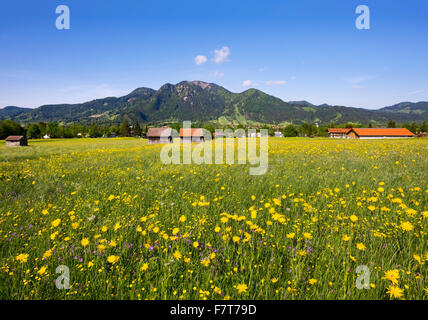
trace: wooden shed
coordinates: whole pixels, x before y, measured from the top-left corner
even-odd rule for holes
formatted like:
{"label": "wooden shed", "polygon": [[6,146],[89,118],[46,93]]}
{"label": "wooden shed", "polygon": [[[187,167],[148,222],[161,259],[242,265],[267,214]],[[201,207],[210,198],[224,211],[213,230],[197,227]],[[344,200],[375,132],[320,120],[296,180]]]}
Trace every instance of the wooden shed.
{"label": "wooden shed", "polygon": [[172,143],[173,141],[172,133],[172,129],[167,127],[162,127],[164,128],[149,128],[147,134],[148,144],[161,144]]}
{"label": "wooden shed", "polygon": [[26,137],[24,136],[9,136],[5,139],[6,143],[6,146],[28,146],[28,142]]}
{"label": "wooden shed", "polygon": [[202,128],[181,128],[180,131],[180,139],[181,143],[188,143],[195,142],[199,143],[205,141],[203,132]]}

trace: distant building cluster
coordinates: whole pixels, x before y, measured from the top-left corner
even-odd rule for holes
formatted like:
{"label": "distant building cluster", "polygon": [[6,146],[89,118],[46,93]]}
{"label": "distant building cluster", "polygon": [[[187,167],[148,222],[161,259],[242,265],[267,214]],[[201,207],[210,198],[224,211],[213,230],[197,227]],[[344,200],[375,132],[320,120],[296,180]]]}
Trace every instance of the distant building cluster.
{"label": "distant building cluster", "polygon": [[[328,128],[328,137],[339,139],[387,139],[410,138],[417,137],[412,132],[405,128]],[[148,128],[147,135],[148,144],[163,144],[172,143],[174,140],[173,132],[172,128],[166,127],[159,128]],[[180,131],[179,138],[181,143],[201,143],[205,141],[204,132],[203,128],[181,128]],[[214,132],[213,137],[214,139],[225,138],[244,138],[247,136],[244,130],[235,132],[235,133],[230,130],[218,131]],[[27,146],[28,142],[26,136],[10,136],[5,139],[6,143],[6,146]],[[249,138],[261,137],[263,135],[259,132],[249,132],[248,135]],[[274,136],[280,138],[284,137],[283,133],[278,130],[274,132]],[[46,134],[43,138],[48,139],[51,137]],[[418,135],[422,137],[425,135]]]}

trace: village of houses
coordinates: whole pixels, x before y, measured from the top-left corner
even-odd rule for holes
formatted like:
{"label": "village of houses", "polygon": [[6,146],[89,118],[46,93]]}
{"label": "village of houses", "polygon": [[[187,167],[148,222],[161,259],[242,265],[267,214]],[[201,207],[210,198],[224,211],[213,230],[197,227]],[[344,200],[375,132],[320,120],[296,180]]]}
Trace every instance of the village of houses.
{"label": "village of houses", "polygon": [[[328,137],[336,139],[393,139],[412,138],[417,136],[405,128],[328,128]],[[163,127],[159,128],[149,128],[147,132],[147,144],[160,144],[173,143],[175,138],[173,133],[173,129],[168,127]],[[206,137],[202,128],[180,128],[179,139],[180,143],[199,143],[204,142]],[[230,130],[221,130],[214,132],[213,139],[226,138],[242,138],[246,137],[244,130],[239,130],[234,133]],[[5,139],[6,146],[28,146],[28,139],[24,136],[10,136]],[[260,137],[262,136],[260,132],[249,132],[247,137]],[[278,130],[274,132],[274,136],[278,138],[284,138],[283,134]],[[45,135],[43,139],[49,139],[49,135]]]}

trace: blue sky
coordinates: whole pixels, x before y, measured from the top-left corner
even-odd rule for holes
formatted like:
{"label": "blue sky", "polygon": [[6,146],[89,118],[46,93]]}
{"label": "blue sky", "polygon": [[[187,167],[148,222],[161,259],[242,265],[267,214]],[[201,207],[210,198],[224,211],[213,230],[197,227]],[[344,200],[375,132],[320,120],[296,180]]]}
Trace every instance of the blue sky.
{"label": "blue sky", "polygon": [[[404,101],[428,101],[428,2],[424,0],[395,1],[391,0],[327,0],[199,1],[61,0],[25,1],[17,0],[0,2],[0,108],[9,105],[36,107],[43,104],[84,102],[95,98],[124,95],[138,87],[158,88],[165,83],[175,83],[185,80],[199,80],[218,83],[235,93],[254,87],[287,101],[304,99],[316,104],[326,103],[374,109]],[[56,30],[55,23],[57,16],[55,10],[58,5],[66,5],[70,8],[71,30]],[[356,7],[363,4],[370,8],[370,30],[359,30],[355,27]],[[198,60],[199,66],[195,61],[196,56],[205,56]]]}

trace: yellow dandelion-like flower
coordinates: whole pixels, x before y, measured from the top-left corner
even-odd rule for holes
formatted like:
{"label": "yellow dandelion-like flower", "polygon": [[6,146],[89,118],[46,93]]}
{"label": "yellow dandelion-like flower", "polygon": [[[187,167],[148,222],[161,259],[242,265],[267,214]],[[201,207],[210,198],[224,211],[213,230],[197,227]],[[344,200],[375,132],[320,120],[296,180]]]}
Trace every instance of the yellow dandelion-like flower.
{"label": "yellow dandelion-like flower", "polygon": [[394,269],[392,270],[388,270],[384,272],[384,277],[383,275],[382,279],[391,281],[393,285],[394,284],[398,284],[398,279],[400,278],[399,271],[400,270]]}
{"label": "yellow dandelion-like flower", "polygon": [[415,210],[411,208],[409,208],[405,210],[406,214],[410,216],[413,216],[417,214],[418,212]]}
{"label": "yellow dandelion-like flower", "polygon": [[402,297],[404,292],[405,291],[397,286],[392,286],[392,285],[388,287],[388,291],[387,292],[390,296],[390,298],[394,298],[398,299]]}
{"label": "yellow dandelion-like flower", "polygon": [[20,254],[16,256],[16,260],[22,262],[20,263],[24,263],[27,262],[28,258],[29,255],[27,254],[21,253],[23,254]]}
{"label": "yellow dandelion-like flower", "polygon": [[114,255],[110,255],[107,259],[108,262],[112,264],[114,264],[119,260],[119,256]]}
{"label": "yellow dandelion-like flower", "polygon": [[311,233],[307,232],[303,233],[303,236],[304,238],[309,240],[313,238]]}
{"label": "yellow dandelion-like flower", "polygon": [[84,247],[87,247],[85,246],[89,245],[89,239],[87,238],[83,238],[81,241],[81,245]]}
{"label": "yellow dandelion-like flower", "polygon": [[181,251],[176,250],[173,254],[173,256],[176,260],[180,260],[182,256],[183,255],[179,252]]}
{"label": "yellow dandelion-like flower", "polygon": [[358,243],[356,246],[358,250],[365,250],[366,248],[366,246],[362,243]]}
{"label": "yellow dandelion-like flower", "polygon": [[220,220],[222,223],[227,223],[229,219],[228,218],[223,216]]}
{"label": "yellow dandelion-like flower", "polygon": [[413,256],[416,261],[420,264],[421,264],[425,263],[423,261],[423,257],[419,256],[421,255],[415,254]]}
{"label": "yellow dandelion-like flower", "polygon": [[206,267],[208,267],[210,263],[210,259],[203,259],[202,261],[201,259],[201,264]]}
{"label": "yellow dandelion-like flower", "polygon": [[61,223],[61,219],[57,218],[59,219],[54,219],[56,220],[52,221],[51,225],[54,227],[56,227]]}
{"label": "yellow dandelion-like flower", "polygon": [[140,270],[143,272],[147,270],[149,266],[148,263],[144,263],[141,267]]}
{"label": "yellow dandelion-like flower", "polygon": [[358,217],[355,215],[351,215],[350,218],[351,221],[354,222],[358,221]]}
{"label": "yellow dandelion-like flower", "polygon": [[413,227],[412,223],[408,222],[402,222],[400,225],[401,229],[404,231],[410,231],[414,229],[414,225]]}
{"label": "yellow dandelion-like flower", "polygon": [[45,252],[43,255],[42,259],[45,259],[51,256],[52,254],[52,250],[50,249],[46,251]]}
{"label": "yellow dandelion-like flower", "polygon": [[121,225],[118,221],[114,226],[114,231],[117,231],[120,227],[121,229]]}
{"label": "yellow dandelion-like flower", "polygon": [[247,291],[248,287],[247,285],[242,283],[243,284],[239,284],[234,287],[238,290],[238,294],[245,293]]}
{"label": "yellow dandelion-like flower", "polygon": [[47,266],[44,266],[40,268],[37,273],[40,275],[42,275],[46,272],[47,268]]}
{"label": "yellow dandelion-like flower", "polygon": [[300,250],[296,252],[299,256],[306,256],[306,251],[304,250]]}

